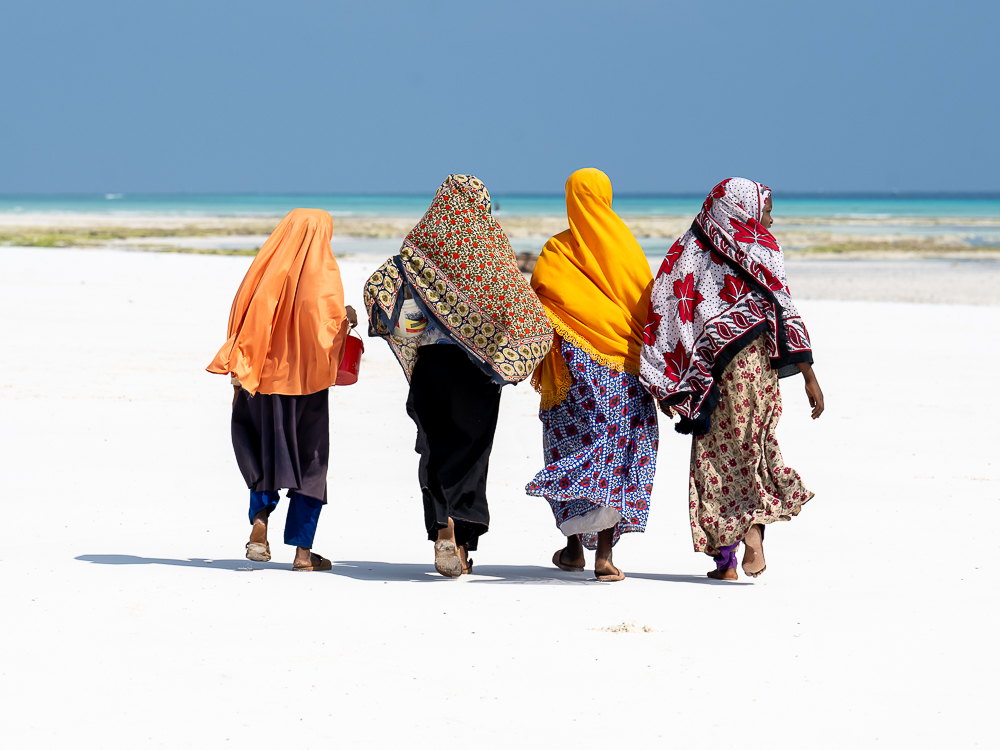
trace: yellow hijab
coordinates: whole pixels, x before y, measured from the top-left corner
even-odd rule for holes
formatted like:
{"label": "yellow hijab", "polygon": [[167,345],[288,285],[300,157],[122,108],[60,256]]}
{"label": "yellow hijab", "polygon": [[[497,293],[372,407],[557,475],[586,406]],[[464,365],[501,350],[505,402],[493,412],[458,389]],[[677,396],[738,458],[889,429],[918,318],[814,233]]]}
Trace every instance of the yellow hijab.
{"label": "yellow hijab", "polygon": [[314,209],[295,209],[282,220],[255,257],[234,299],[228,325],[228,339],[207,369],[218,374],[234,373],[249,393],[308,395],[328,388],[334,384],[349,329],[339,268],[331,250],[332,218],[326,211]]}
{"label": "yellow hijab", "polygon": [[[648,260],[632,233],[612,209],[612,185],[606,174],[595,168],[585,168],[572,173],[565,185],[569,229],[553,237],[546,243],[534,269],[531,283],[558,335],[584,351],[598,363],[624,372],[638,373],[642,338],[653,280]],[[561,402],[568,394],[573,381],[557,341],[533,375],[532,383],[542,396],[542,408],[549,408]]]}

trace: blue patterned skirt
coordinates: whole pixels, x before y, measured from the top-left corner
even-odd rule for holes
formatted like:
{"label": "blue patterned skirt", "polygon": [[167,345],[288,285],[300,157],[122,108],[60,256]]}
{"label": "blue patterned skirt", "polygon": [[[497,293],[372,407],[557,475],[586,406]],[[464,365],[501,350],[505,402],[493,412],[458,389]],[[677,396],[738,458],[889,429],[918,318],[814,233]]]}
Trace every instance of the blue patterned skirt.
{"label": "blue patterned skirt", "polygon": [[614,526],[614,543],[624,533],[644,530],[647,522],[658,444],[658,425],[654,399],[641,387],[638,377],[598,364],[584,351],[563,340],[562,352],[574,380],[569,396],[556,406],[539,412],[543,427],[544,456],[549,463],[526,487],[526,494],[546,498],[551,505],[557,525],[567,536],[579,533],[586,548],[595,549],[597,531]]}

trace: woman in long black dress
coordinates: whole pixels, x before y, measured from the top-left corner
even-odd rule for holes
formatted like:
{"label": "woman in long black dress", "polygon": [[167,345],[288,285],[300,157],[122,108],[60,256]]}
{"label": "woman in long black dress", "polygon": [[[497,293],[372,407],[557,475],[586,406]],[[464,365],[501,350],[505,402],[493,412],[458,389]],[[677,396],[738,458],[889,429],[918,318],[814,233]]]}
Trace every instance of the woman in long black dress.
{"label": "woman in long black dress", "polygon": [[479,537],[489,530],[489,512],[485,488],[502,387],[526,379],[551,348],[552,328],[539,301],[519,270],[509,240],[490,213],[490,196],[482,182],[470,175],[451,175],[443,182],[426,214],[407,236],[398,255],[385,262],[366,282],[364,297],[369,316],[369,335],[385,338],[396,355],[411,385],[406,409],[417,426],[416,450],[420,455],[419,475],[428,539],[435,542],[435,567],[443,576],[456,577],[472,569],[468,553],[477,549]]}

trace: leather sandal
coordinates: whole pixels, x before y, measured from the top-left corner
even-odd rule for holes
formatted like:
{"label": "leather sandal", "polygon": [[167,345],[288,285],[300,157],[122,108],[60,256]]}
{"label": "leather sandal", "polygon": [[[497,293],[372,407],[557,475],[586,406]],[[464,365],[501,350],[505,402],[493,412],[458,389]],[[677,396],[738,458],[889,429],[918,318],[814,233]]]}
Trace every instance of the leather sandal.
{"label": "leather sandal", "polygon": [[331,561],[316,553],[311,553],[310,563],[307,565],[300,565],[296,562],[293,562],[293,571],[325,571],[333,569]]}
{"label": "leather sandal", "polygon": [[625,576],[624,572],[615,566],[614,566],[616,573],[612,574],[598,575],[595,569],[595,576],[598,581],[608,582],[612,582],[624,580]]}
{"label": "leather sandal", "polygon": [[459,557],[462,564],[462,574],[467,575],[473,573],[473,559],[468,556],[468,548],[459,544],[458,549]]}

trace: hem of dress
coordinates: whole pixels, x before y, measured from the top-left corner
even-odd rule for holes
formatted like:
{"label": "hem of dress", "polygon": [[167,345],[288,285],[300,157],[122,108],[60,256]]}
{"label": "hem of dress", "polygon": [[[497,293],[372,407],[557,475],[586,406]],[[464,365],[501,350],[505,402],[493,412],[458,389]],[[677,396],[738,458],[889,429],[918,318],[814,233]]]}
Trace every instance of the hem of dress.
{"label": "hem of dress", "polygon": [[[747,532],[751,526],[759,524],[764,526],[779,522],[789,522],[800,513],[803,506],[815,497],[815,493],[807,490],[809,496],[804,500],[800,501],[794,510],[786,515],[775,515],[765,516],[761,518],[754,518],[747,528]],[[712,549],[707,544],[704,548],[700,549],[695,541],[694,547],[694,551],[711,555],[716,554],[719,548],[715,547],[715,552],[708,550]],[[740,538],[736,544],[743,543],[743,538]]]}
{"label": "hem of dress", "polygon": [[[593,503],[594,507],[585,513],[568,519],[561,524],[557,523],[559,530],[567,537],[579,534],[594,534],[612,528],[620,523],[623,517],[617,509],[609,505],[598,503]],[[573,524],[579,525],[577,529]]]}

